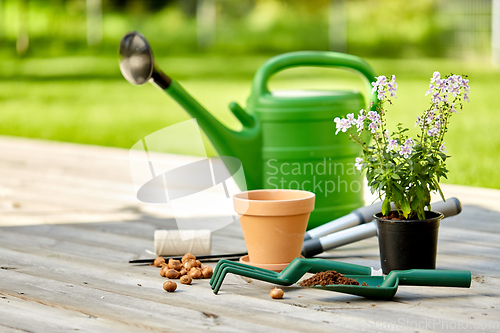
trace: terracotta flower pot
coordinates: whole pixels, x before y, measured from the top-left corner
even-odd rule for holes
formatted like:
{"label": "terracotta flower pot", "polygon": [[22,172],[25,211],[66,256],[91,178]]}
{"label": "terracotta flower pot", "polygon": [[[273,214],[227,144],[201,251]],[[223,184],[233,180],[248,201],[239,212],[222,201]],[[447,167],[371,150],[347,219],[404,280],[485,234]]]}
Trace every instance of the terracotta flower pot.
{"label": "terracotta flower pot", "polygon": [[310,214],[314,210],[315,194],[311,192],[296,190],[256,190],[236,194],[233,198],[235,211],[238,213],[251,263],[256,264],[275,264],[288,263],[301,254],[302,245]]}

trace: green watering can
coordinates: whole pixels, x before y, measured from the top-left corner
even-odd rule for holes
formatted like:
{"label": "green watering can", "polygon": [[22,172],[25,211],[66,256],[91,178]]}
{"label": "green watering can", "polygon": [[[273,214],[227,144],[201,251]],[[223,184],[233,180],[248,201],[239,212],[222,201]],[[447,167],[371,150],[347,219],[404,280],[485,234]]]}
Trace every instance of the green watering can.
{"label": "green watering can", "polygon": [[371,102],[377,103],[376,94],[371,93],[371,82],[375,77],[373,70],[364,60],[354,56],[340,53],[307,51],[287,53],[270,59],[256,72],[246,110],[236,103],[230,103],[229,108],[243,126],[242,131],[234,131],[224,126],[182,88],[180,84],[163,73],[155,63],[152,50],[144,36],[137,32],[131,32],[124,36],[120,44],[120,69],[125,78],[133,84],[155,83],[175,100],[196,120],[221,156],[235,156],[242,162],[246,180],[246,187],[239,183],[240,188],[257,189],[299,189],[311,191],[316,194],[315,209],[311,214],[308,227],[310,229],[347,214],[364,204],[362,175],[354,169],[354,158],[360,155],[360,148],[345,135],[335,136],[336,127],[333,119],[351,113],[357,114],[360,109],[366,108],[367,104],[361,93],[353,91],[268,91],[268,81],[273,75],[288,68],[307,66],[343,68],[357,72],[365,78],[366,90]]}

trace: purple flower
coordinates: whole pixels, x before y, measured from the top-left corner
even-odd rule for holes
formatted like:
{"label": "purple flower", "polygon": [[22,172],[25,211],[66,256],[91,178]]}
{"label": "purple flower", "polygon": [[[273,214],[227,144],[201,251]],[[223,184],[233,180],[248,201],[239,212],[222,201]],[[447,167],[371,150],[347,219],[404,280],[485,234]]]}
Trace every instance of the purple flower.
{"label": "purple flower", "polygon": [[396,97],[397,99],[396,94],[398,85],[395,81],[396,79],[395,75],[392,75],[391,81],[387,83],[388,88],[388,92],[389,92],[391,97]]}
{"label": "purple flower", "polygon": [[346,115],[347,120],[351,126],[352,125],[356,122],[355,121],[354,114],[352,113],[350,113]]}
{"label": "purple flower", "polygon": [[434,120],[435,116],[434,110],[429,110],[431,111],[428,111],[426,119],[426,124],[429,124]]}
{"label": "purple flower", "polygon": [[436,127],[439,131],[441,128],[441,121],[437,120],[435,123],[435,129]]}
{"label": "purple flower", "polygon": [[[440,73],[437,71],[436,70],[433,74],[433,76],[430,81],[429,89],[426,93],[425,96],[427,96],[429,94],[433,94],[435,89],[437,88],[439,90],[442,88],[443,80],[440,79]],[[436,93],[439,94],[439,92]]]}
{"label": "purple flower", "polygon": [[387,144],[386,152],[389,152],[393,150],[397,150],[397,147],[398,145],[396,140],[395,140],[392,139],[388,141],[388,146]]}
{"label": "purple flower", "polygon": [[437,104],[442,101],[443,101],[443,99],[440,95],[439,91],[435,91],[432,96],[432,102],[433,104]]}
{"label": "purple flower", "polygon": [[366,118],[365,116],[360,114],[356,120],[357,132],[361,132],[363,130],[364,126],[364,121]]}
{"label": "purple flower", "polygon": [[380,119],[380,115],[375,111],[369,111],[367,117],[367,118],[373,122],[378,122]]}
{"label": "purple flower", "polygon": [[467,79],[462,79],[461,84],[462,87],[464,92],[464,100],[467,100],[469,103],[469,99],[468,95],[470,94],[469,80]]}
{"label": "purple flower", "polygon": [[433,127],[427,131],[427,134],[432,137],[438,134],[439,130],[438,128],[434,127]]}
{"label": "purple flower", "polygon": [[355,162],[356,160],[355,166],[357,170],[361,170],[363,166],[363,159],[360,157],[356,157]]}
{"label": "purple flower", "polygon": [[378,80],[375,82],[373,82],[371,83],[373,87],[372,89],[372,93],[376,92],[377,90],[380,92],[386,84],[387,83],[387,79],[384,75],[380,75],[382,76],[374,77]]}
{"label": "purple flower", "polygon": [[450,106],[449,112],[452,113],[457,113],[458,115],[458,112],[455,108],[455,103],[451,103]]}
{"label": "purple flower", "polygon": [[460,82],[461,84],[462,80],[461,76],[457,75],[453,75],[448,78],[447,87],[448,85],[447,89],[448,93],[453,95],[454,99],[460,92],[461,88]]}
{"label": "purple flower", "polygon": [[406,145],[402,145],[400,148],[399,154],[403,156],[406,160],[412,152],[412,147],[408,145],[404,144]]}
{"label": "purple flower", "polygon": [[377,98],[380,100],[382,100],[386,98],[385,91],[379,91],[377,95]]}
{"label": "purple flower", "polygon": [[443,144],[440,146],[439,151],[444,152],[442,153],[447,153],[447,150],[445,144],[444,146],[444,141]]}
{"label": "purple flower", "polygon": [[445,93],[447,89],[447,87],[448,81],[444,79],[438,79],[440,80],[436,80],[436,89],[440,91],[441,93]]}
{"label": "purple flower", "polygon": [[380,125],[376,122],[371,122],[368,127],[369,131],[370,129],[372,134],[375,133],[379,126]]}
{"label": "purple flower", "polygon": [[414,127],[420,126],[418,127],[423,127],[423,122],[421,118],[419,117],[421,116],[417,116],[417,121],[416,119],[415,125]]}
{"label": "purple flower", "polygon": [[433,73],[433,77],[432,77],[430,82],[432,83],[440,80],[440,72],[436,71]]}
{"label": "purple flower", "polygon": [[341,118],[336,117],[334,120],[336,124],[336,135],[340,132],[338,131],[346,132],[351,126],[351,125],[347,119]]}
{"label": "purple flower", "polygon": [[427,94],[432,94],[435,88],[436,87],[432,84],[430,84],[429,89],[426,93],[425,96],[429,95]]}
{"label": "purple flower", "polygon": [[398,84],[394,81],[396,80],[395,75],[392,75],[391,80],[392,81],[388,81],[386,76],[381,75],[383,76],[380,76],[376,77],[376,81],[371,83],[373,87],[372,89],[372,93],[378,92],[377,93],[377,99],[382,100],[386,99],[387,94],[388,94],[392,97],[396,97],[397,88]]}

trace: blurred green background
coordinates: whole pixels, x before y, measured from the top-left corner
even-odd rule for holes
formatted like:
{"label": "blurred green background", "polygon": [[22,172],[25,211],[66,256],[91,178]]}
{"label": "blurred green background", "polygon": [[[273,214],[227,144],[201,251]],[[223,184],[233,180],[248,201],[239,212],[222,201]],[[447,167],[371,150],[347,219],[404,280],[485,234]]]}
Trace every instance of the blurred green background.
{"label": "blurred green background", "polygon": [[[466,74],[470,77],[471,101],[460,114],[453,117],[446,143],[449,155],[449,183],[500,188],[500,135],[497,127],[500,122],[496,98],[500,90],[498,67],[493,65],[491,41],[492,0],[425,0],[409,2],[394,0],[181,0],[177,1],[89,0],[0,0],[0,134],[128,148],[143,137],[159,129],[189,118],[179,106],[151,85],[134,86],[123,80],[118,67],[117,49],[121,37],[130,30],[141,31],[152,44],[158,64],[166,73],[175,78],[219,119],[234,129],[239,124],[226,107],[233,100],[245,105],[254,72],[266,60],[275,55],[296,50],[328,50],[345,52],[362,57],[369,62],[377,74],[396,75],[399,84],[397,101],[390,109],[390,123],[402,122],[413,131],[414,120],[428,105],[429,99],[424,96],[433,72]],[[363,89],[363,82],[353,73],[329,69],[306,68],[288,70],[271,79],[271,89]]]}

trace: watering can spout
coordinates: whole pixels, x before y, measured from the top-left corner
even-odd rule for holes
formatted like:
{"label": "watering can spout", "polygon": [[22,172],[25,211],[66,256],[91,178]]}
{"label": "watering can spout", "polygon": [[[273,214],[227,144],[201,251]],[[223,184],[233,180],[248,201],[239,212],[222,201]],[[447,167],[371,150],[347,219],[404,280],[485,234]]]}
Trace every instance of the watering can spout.
{"label": "watering can spout", "polygon": [[245,174],[246,184],[242,184],[240,179],[235,179],[242,190],[249,188],[258,188],[262,182],[261,167],[261,154],[262,140],[261,129],[259,121],[234,102],[229,105],[230,109],[243,126],[242,131],[235,131],[228,128],[221,123],[189,94],[184,89],[178,82],[172,80],[170,86],[163,89],[167,93],[189,113],[192,117],[196,119],[199,125],[207,135],[217,151],[222,156],[232,156],[238,158],[242,163]]}
{"label": "watering can spout", "polygon": [[123,37],[120,43],[120,68],[123,75],[128,81],[134,84],[143,84],[147,82],[153,83],[168,94],[188,112],[197,122],[210,139],[220,156],[232,156],[238,158],[242,163],[245,174],[246,185],[242,183],[243,179],[235,179],[242,190],[259,187],[262,182],[261,165],[261,155],[262,139],[260,123],[236,103],[231,103],[229,108],[241,123],[243,127],[241,131],[234,131],[226,127],[215,118],[176,81],[167,76],[155,63],[151,47],[143,35],[137,32],[130,32]]}

